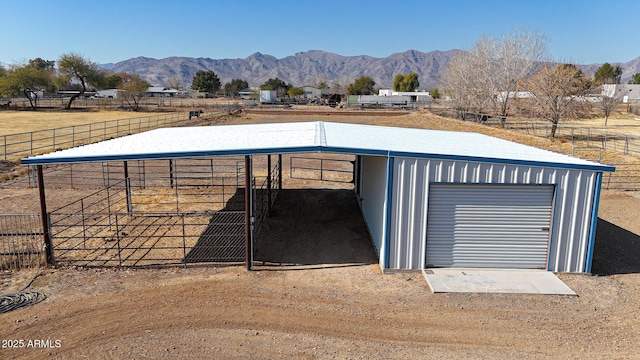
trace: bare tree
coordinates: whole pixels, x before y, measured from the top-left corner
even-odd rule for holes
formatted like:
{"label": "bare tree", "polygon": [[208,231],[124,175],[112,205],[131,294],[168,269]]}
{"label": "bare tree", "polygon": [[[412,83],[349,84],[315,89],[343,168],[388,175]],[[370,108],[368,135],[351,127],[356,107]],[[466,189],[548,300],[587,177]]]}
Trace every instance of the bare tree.
{"label": "bare tree", "polygon": [[552,123],[551,137],[555,137],[558,125],[561,120],[569,118],[576,118],[586,109],[587,103],[582,96],[587,92],[590,82],[582,72],[582,71],[572,64],[561,64],[554,68],[548,65],[543,68],[528,80],[528,88],[535,95],[532,112],[538,116]]}
{"label": "bare tree", "polygon": [[615,97],[603,93],[597,103],[602,110],[605,117],[605,121],[604,125],[607,126],[608,119],[614,108],[617,102],[615,98]]}
{"label": "bare tree", "polygon": [[181,79],[177,74],[174,74],[167,80],[166,87],[170,89],[181,89],[185,86]]}
{"label": "bare tree", "polygon": [[[496,38],[484,36],[479,39],[471,50],[457,54],[449,63],[441,79],[441,86],[447,95],[453,99],[455,95],[468,97],[453,100],[457,102],[472,101],[473,103],[466,106],[484,112],[492,112],[502,116],[507,116],[510,110],[511,100],[517,92],[523,90],[519,87],[520,83],[534,74],[542,61],[546,59],[547,49],[547,40],[543,35],[522,30],[514,30],[500,38]],[[460,89],[465,86],[473,86],[473,89]]]}
{"label": "bare tree", "polygon": [[140,101],[146,93],[150,85],[149,83],[138,76],[139,75],[128,73],[121,73],[120,76],[122,80],[120,87],[119,85],[120,92],[118,92],[118,97],[126,100],[128,104],[134,108],[134,111],[138,111]]}
{"label": "bare tree", "polygon": [[464,119],[466,113],[474,111],[481,111],[482,107],[482,101],[479,92],[481,88],[479,82],[479,76],[471,76],[477,59],[473,53],[464,51],[459,53],[450,61],[441,78],[441,86],[446,98],[450,101],[451,105],[459,117]]}

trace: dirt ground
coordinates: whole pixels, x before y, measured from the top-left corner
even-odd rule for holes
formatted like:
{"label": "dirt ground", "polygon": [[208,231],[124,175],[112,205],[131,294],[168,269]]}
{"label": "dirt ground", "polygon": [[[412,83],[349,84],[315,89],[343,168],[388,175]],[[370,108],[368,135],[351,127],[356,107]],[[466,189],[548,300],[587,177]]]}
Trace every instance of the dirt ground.
{"label": "dirt ground", "polygon": [[[46,293],[48,299],[31,307],[0,315],[0,359],[55,358],[67,359],[90,358],[138,359],[151,358],[236,359],[313,358],[366,359],[427,359],[460,358],[469,359],[558,358],[639,359],[640,326],[640,230],[640,197],[630,193],[602,192],[592,275],[558,274],[579,296],[506,295],[502,294],[432,294],[420,273],[382,274],[352,193],[341,188],[296,190],[293,182],[287,182],[278,197],[271,217],[266,221],[256,256],[257,271],[246,271],[243,266],[146,269],[107,268],[103,269],[43,269],[30,288]],[[5,214],[33,204],[31,190],[0,189],[0,208]],[[0,294],[16,291],[34,274],[33,270],[14,275],[0,287]],[[50,340],[54,348],[26,347],[30,340]],[[7,348],[8,340],[24,340],[25,348]],[[250,115],[238,120],[246,121],[269,120],[266,115]],[[406,121],[390,117],[373,120],[385,124]]]}

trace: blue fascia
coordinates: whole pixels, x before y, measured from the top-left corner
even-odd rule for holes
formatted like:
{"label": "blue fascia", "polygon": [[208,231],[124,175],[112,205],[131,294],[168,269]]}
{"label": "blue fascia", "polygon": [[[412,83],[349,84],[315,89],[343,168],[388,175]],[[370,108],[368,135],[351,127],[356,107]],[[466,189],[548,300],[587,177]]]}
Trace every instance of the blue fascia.
{"label": "blue fascia", "polygon": [[21,160],[22,165],[64,164],[71,163],[116,161],[133,160],[146,160],[176,158],[191,158],[196,157],[219,156],[278,154],[312,152],[324,152],[378,156],[403,157],[458,161],[519,165],[596,171],[601,172],[605,171],[610,172],[615,171],[615,167],[606,165],[585,165],[512,159],[453,155],[405,152],[376,149],[369,149],[338,147],[319,145],[281,148],[246,149],[178,152],[174,153],[169,152],[165,153],[139,154],[111,155],[79,157],[62,157],[49,159],[27,158]]}
{"label": "blue fascia", "polygon": [[592,208],[591,221],[589,233],[589,239],[587,252],[587,256],[585,262],[585,273],[591,273],[592,263],[595,243],[597,223],[598,221],[598,212],[603,174],[600,171],[596,176],[596,182],[594,190],[594,198]]}

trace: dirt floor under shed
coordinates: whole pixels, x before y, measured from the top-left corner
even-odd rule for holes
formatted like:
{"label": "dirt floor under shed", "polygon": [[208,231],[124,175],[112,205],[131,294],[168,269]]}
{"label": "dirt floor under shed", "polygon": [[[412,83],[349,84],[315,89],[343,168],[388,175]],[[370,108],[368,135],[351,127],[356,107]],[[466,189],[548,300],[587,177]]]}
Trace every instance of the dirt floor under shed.
{"label": "dirt floor under shed", "polygon": [[[506,295],[502,294],[432,294],[420,273],[382,274],[354,198],[347,191],[336,188],[305,191],[294,190],[299,184],[288,180],[274,206],[274,211],[263,228],[269,252],[259,248],[255,259],[266,263],[250,273],[241,266],[202,266],[143,269],[111,268],[98,269],[46,268],[30,287],[46,294],[48,299],[34,306],[0,315],[0,340],[9,340],[59,340],[59,348],[0,348],[0,358],[101,358],[272,359],[276,358],[427,359],[457,358],[472,359],[552,358],[557,359],[591,358],[606,359],[637,359],[640,340],[640,246],[640,198],[632,193],[606,191],[602,193],[593,266],[594,275],[562,274],[558,275],[579,296]],[[38,205],[33,189],[0,189],[0,212],[21,212]],[[33,276],[34,270],[1,277],[0,294],[17,291]],[[55,195],[62,201],[72,190],[62,190]],[[284,223],[296,224],[285,228]]]}

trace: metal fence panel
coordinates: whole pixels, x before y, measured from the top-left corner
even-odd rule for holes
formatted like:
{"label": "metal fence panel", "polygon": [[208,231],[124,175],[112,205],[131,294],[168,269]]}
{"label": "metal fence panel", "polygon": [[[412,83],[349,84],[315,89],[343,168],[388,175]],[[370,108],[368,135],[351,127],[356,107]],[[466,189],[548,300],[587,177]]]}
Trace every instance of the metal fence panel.
{"label": "metal fence panel", "polygon": [[23,269],[41,265],[46,261],[43,241],[41,219],[39,214],[0,214],[0,270],[6,270],[17,271]]}
{"label": "metal fence panel", "polygon": [[180,213],[169,214],[157,213],[139,213],[83,214],[58,214],[52,218],[52,236],[56,263],[83,266],[123,266],[128,267],[155,266],[211,262],[219,263],[244,261],[245,251],[245,227],[243,211],[216,211],[216,212],[196,214]]}

